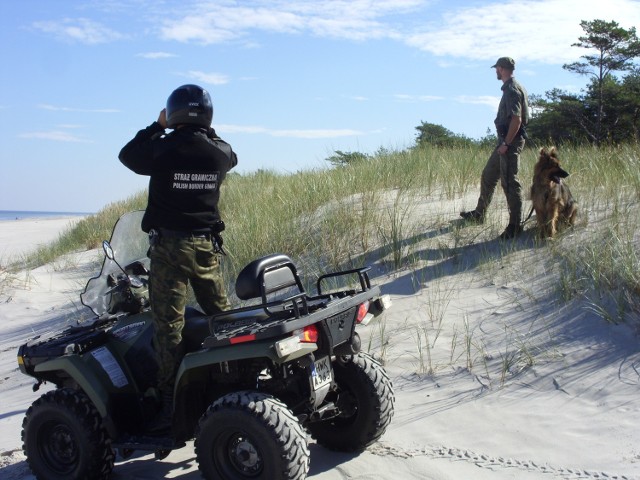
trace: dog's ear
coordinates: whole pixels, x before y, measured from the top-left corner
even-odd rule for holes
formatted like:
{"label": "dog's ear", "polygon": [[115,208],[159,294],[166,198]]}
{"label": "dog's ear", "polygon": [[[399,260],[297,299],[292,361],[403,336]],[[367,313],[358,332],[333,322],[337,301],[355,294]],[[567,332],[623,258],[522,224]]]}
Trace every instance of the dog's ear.
{"label": "dog's ear", "polygon": [[555,146],[554,146],[550,148],[549,154],[552,158],[553,157],[557,158],[557,150]]}

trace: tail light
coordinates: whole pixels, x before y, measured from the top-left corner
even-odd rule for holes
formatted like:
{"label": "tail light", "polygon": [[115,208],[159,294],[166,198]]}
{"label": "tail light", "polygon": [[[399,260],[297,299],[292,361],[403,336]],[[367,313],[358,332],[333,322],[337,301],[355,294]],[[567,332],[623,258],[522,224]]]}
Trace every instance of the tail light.
{"label": "tail light", "polygon": [[274,343],[275,350],[278,356],[282,358],[300,351],[310,353],[317,349],[317,345],[316,344],[319,338],[318,328],[314,325],[310,325],[301,329],[293,330],[292,335]]}
{"label": "tail light", "polygon": [[371,302],[367,301],[359,305],[357,312],[356,321],[358,324],[363,322],[363,321],[367,315],[369,308],[370,303]]}
{"label": "tail light", "polygon": [[307,326],[300,330],[295,331],[301,343],[317,343],[319,335],[316,324]]}

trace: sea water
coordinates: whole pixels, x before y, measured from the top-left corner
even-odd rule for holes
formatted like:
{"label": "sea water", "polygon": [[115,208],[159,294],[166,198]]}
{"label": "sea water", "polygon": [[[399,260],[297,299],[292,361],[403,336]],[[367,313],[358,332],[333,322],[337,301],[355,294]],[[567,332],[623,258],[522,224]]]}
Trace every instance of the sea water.
{"label": "sea water", "polygon": [[8,211],[0,210],[0,221],[13,220],[32,219],[37,218],[48,219],[61,217],[80,216],[87,216],[93,214],[88,212],[62,212],[40,211]]}

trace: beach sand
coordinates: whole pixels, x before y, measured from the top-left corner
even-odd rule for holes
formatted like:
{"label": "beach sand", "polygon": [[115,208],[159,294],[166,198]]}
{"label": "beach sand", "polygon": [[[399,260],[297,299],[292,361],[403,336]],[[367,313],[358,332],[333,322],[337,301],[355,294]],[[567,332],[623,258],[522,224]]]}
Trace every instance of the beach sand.
{"label": "beach sand", "polygon": [[[387,264],[373,263],[372,278],[394,302],[385,314],[359,330],[364,348],[384,360],[395,389],[395,416],[381,440],[359,455],[332,452],[312,442],[310,478],[320,480],[372,480],[635,479],[640,478],[640,351],[637,336],[628,327],[609,325],[578,301],[560,302],[549,288],[544,247],[538,247],[528,234],[514,243],[514,249],[504,251],[494,239],[504,223],[498,212],[494,224],[455,229],[451,223],[463,205],[439,201],[437,205],[424,205],[419,215],[420,225],[411,237],[413,253],[419,252],[423,262],[394,270]],[[17,281],[4,284],[0,296],[0,479],[32,479],[21,450],[21,423],[27,408],[44,391],[32,392],[33,380],[17,371],[16,349],[35,333],[62,328],[77,311],[77,298],[87,278],[95,271],[98,252],[88,252],[63,269],[46,266],[18,275]],[[127,460],[118,458],[112,479],[199,479],[192,441],[184,448],[172,452],[162,462],[143,452]],[[71,220],[2,222],[0,244],[12,255],[53,239]],[[451,242],[451,235],[467,235],[468,240],[457,248],[455,262],[438,262],[439,243]]]}
{"label": "beach sand", "polygon": [[17,219],[15,220],[6,220],[0,221],[0,264],[13,260],[36,249],[40,246],[57,239],[61,233],[68,229],[72,228],[74,224],[84,218],[80,216],[64,216],[62,217]]}

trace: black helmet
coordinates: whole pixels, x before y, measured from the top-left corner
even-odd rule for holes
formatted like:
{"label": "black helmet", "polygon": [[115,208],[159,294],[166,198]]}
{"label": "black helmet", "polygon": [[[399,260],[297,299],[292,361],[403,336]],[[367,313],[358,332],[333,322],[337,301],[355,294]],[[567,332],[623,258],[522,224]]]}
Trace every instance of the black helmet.
{"label": "black helmet", "polygon": [[188,84],[179,87],[172,92],[167,101],[166,110],[167,128],[173,128],[182,124],[186,124],[199,126],[207,128],[211,125],[213,114],[213,108],[211,98],[208,92],[198,85]]}

